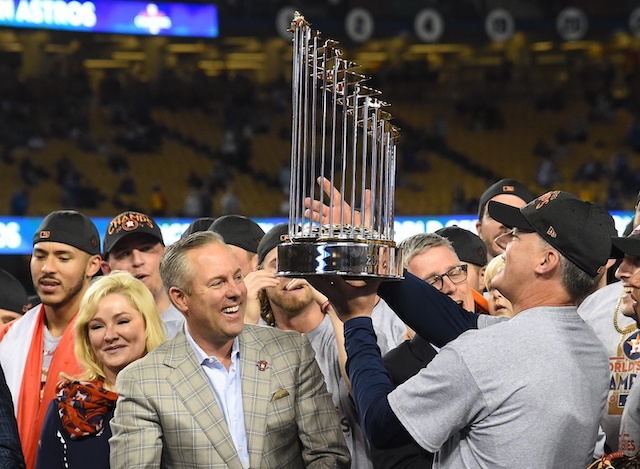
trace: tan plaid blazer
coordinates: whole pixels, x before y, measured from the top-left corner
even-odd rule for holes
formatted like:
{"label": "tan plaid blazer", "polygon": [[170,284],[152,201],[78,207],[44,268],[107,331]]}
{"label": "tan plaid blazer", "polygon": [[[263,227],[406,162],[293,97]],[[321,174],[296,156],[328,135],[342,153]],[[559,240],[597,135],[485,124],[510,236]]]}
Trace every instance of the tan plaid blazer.
{"label": "tan plaid blazer", "polygon": [[[182,330],[172,339],[167,341],[145,357],[131,364],[118,374],[116,386],[119,397],[111,424],[113,436],[110,440],[110,463],[112,469],[167,468],[220,468],[243,469],[222,412],[217,403],[207,378]],[[251,468],[326,468],[349,467],[350,457],[340,427],[337,413],[308,339],[299,333],[283,331],[268,327],[247,325],[239,337],[243,402]]]}

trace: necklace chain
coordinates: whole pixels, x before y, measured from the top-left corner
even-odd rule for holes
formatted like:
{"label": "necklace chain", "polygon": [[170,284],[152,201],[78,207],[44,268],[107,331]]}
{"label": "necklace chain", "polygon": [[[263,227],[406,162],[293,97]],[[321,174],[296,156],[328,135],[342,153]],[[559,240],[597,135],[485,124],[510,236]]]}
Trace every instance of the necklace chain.
{"label": "necklace chain", "polygon": [[621,329],[618,323],[618,319],[619,311],[621,306],[623,295],[618,300],[614,314],[613,321],[616,331],[622,335],[626,335],[629,334],[637,329],[637,324],[632,324],[627,326],[623,329]]}

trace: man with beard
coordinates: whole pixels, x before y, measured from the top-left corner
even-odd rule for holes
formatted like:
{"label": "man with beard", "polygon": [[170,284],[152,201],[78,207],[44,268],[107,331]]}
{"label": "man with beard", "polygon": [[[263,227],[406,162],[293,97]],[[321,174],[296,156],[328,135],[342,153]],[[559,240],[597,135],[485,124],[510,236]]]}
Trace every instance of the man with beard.
{"label": "man with beard", "polygon": [[[278,281],[275,286],[263,288],[260,295],[262,319],[268,324],[284,330],[292,330],[306,334],[316,354],[316,359],[324,376],[328,391],[332,394],[333,401],[339,413],[343,431],[351,456],[351,467],[360,469],[373,468],[369,445],[360,427],[357,413],[349,394],[348,386],[343,376],[344,354],[342,324],[333,314],[327,314],[329,305],[326,298],[302,279],[276,278],[277,264],[277,246],[288,239],[288,225],[284,223],[275,226],[263,237],[258,248],[258,268],[271,274]],[[377,329],[379,347],[385,352],[387,349],[385,336]]]}
{"label": "man with beard", "polygon": [[487,209],[488,202],[493,201],[498,202],[518,208],[522,207],[528,203],[534,198],[532,193],[521,183],[513,179],[501,179],[490,186],[484,191],[479,200],[478,217],[476,224],[476,228],[478,235],[486,245],[487,249],[487,261],[498,255],[502,254],[503,250],[495,241],[499,236],[510,230],[501,223],[493,219]]}
{"label": "man with beard", "polygon": [[132,211],[126,211],[113,218],[108,225],[104,240],[104,259],[101,264],[103,273],[107,275],[114,270],[125,270],[143,282],[153,295],[157,310],[163,323],[167,338],[173,338],[184,323],[184,317],[171,302],[167,293],[163,287],[160,271],[160,262],[166,250],[161,230],[153,218],[145,214]]}
{"label": "man with beard", "polygon": [[33,252],[30,263],[30,268],[33,284],[42,303],[31,309],[21,318],[5,325],[0,331],[0,363],[5,372],[7,383],[11,391],[27,468],[34,468],[39,435],[48,405],[55,395],[55,390],[61,371],[74,376],[82,371],[77,363],[74,352],[74,324],[80,301],[92,278],[100,270],[99,234],[93,222],[83,214],[72,210],[54,211],[46,216],[33,237]]}

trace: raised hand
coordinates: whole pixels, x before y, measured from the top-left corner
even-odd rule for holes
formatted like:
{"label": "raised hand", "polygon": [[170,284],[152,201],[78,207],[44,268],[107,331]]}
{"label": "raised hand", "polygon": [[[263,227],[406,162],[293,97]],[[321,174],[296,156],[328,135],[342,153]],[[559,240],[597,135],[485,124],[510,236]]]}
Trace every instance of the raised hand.
{"label": "raised hand", "polygon": [[371,316],[371,314],[376,302],[376,295],[381,279],[375,278],[363,280],[347,280],[337,275],[310,275],[305,278],[312,286],[327,296],[334,308],[339,319],[344,322],[351,318],[363,316]]}
{"label": "raised hand", "polygon": [[[343,195],[333,186],[328,178],[318,177],[317,182],[322,188],[324,192],[330,198],[333,193],[332,207],[317,200],[312,201],[308,196],[304,202],[306,209],[304,215],[311,218],[314,222],[319,222],[324,225],[333,224],[352,224],[369,228],[371,223],[370,217],[371,209],[371,191],[366,188],[364,199],[364,220],[361,212],[353,209],[349,204],[343,201]],[[343,213],[344,208],[344,220],[342,219]]]}
{"label": "raised hand", "polygon": [[269,287],[276,287],[279,283],[279,278],[276,277],[272,271],[266,270],[257,270],[249,273],[244,279],[247,290],[247,298],[246,302],[244,322],[250,324],[257,324],[260,318],[261,310],[259,296],[260,291]]}

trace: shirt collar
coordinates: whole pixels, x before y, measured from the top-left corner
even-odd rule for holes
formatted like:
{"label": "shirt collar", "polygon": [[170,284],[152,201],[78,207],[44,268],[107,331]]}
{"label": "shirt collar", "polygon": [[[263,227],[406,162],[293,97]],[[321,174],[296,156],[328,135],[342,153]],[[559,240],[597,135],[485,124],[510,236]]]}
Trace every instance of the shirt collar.
{"label": "shirt collar", "polygon": [[[219,361],[216,357],[212,357],[208,356],[205,352],[196,342],[189,332],[187,323],[185,320],[184,325],[184,331],[188,341],[195,353],[198,363],[203,364],[204,361],[210,358],[212,358],[217,361]],[[233,341],[231,353],[232,360],[235,356],[239,356],[239,340],[236,336]]]}

